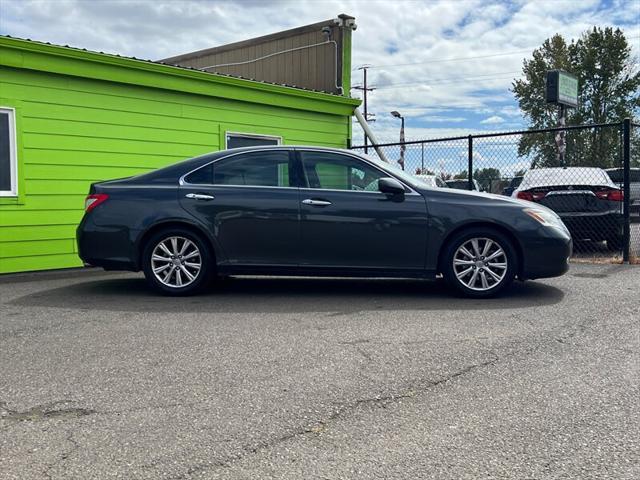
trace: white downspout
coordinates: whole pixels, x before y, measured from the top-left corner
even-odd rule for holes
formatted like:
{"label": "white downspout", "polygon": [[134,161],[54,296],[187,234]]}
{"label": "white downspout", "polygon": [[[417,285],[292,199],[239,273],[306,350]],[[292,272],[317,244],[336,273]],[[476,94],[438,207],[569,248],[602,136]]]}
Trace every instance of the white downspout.
{"label": "white downspout", "polygon": [[381,148],[377,147],[378,143],[373,133],[358,108],[357,107],[354,111],[355,116],[362,127],[366,136],[368,137],[371,142],[372,146],[376,151],[380,159],[388,164],[389,162]]}

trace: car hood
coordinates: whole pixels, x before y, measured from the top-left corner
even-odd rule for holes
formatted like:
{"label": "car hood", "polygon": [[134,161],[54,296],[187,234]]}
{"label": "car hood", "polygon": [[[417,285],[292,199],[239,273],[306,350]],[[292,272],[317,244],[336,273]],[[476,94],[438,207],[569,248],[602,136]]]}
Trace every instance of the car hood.
{"label": "car hood", "polygon": [[550,209],[537,203],[497,194],[492,194],[484,192],[470,191],[450,189],[437,189],[438,192],[450,198],[459,200],[468,199],[469,201],[486,202],[495,203],[495,205],[511,205],[515,207],[526,208],[533,208],[550,212],[557,216],[557,214]]}
{"label": "car hood", "polygon": [[438,190],[448,195],[465,197],[469,198],[484,199],[499,202],[506,203],[523,204],[532,203],[509,197],[502,195],[488,193],[471,190],[447,189],[440,189]]}

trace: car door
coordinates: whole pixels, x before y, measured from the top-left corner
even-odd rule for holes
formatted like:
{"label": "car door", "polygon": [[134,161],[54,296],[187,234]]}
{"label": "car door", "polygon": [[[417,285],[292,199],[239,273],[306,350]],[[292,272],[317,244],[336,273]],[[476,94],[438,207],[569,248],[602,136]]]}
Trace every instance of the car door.
{"label": "car door", "polygon": [[427,233],[427,213],[425,199],[419,194],[408,189],[404,195],[389,196],[378,191],[378,180],[391,175],[358,157],[328,151],[299,149],[298,154],[302,167],[304,184],[300,190],[301,210],[301,264],[308,266],[354,269],[408,269],[423,270],[425,261]]}
{"label": "car door", "polygon": [[297,265],[299,258],[299,214],[300,208],[292,151],[280,149],[245,152],[222,158],[185,176],[179,191],[181,205],[202,223],[206,225],[213,234],[224,258],[217,260],[222,265]]}

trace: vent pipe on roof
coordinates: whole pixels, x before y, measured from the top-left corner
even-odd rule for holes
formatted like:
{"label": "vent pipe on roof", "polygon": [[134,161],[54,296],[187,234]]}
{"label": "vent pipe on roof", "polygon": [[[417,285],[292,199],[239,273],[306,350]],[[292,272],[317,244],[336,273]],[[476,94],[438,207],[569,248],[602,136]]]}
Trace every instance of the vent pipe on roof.
{"label": "vent pipe on roof", "polygon": [[384,162],[389,163],[388,159],[380,147],[378,147],[378,143],[373,133],[369,127],[366,121],[361,113],[357,107],[354,111],[356,118],[362,127],[366,136],[368,137],[379,158]]}

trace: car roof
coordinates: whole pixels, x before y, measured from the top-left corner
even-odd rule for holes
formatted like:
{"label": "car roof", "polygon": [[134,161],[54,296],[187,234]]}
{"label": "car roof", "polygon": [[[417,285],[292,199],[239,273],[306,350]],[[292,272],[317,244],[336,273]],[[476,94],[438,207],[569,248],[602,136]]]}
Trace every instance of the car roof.
{"label": "car roof", "polygon": [[100,183],[131,183],[172,184],[178,178],[221,158],[245,152],[254,152],[266,150],[273,151],[281,151],[304,150],[337,153],[359,157],[374,164],[391,175],[399,178],[413,188],[420,188],[416,185],[417,179],[413,176],[397,169],[393,165],[366,154],[347,149],[309,145],[262,145],[242,147],[217,151],[186,159],[159,169],[132,177]]}
{"label": "car roof", "polygon": [[353,154],[353,152],[345,149],[309,146],[279,145],[262,145],[260,146],[251,146],[228,149],[207,153],[199,156],[183,160],[159,169],[130,178],[129,181],[137,182],[139,181],[155,183],[171,182],[175,179],[188,172],[192,171],[220,158],[239,153],[267,150],[271,151],[276,150],[288,151],[296,149],[309,149],[339,153],[349,153]]}

